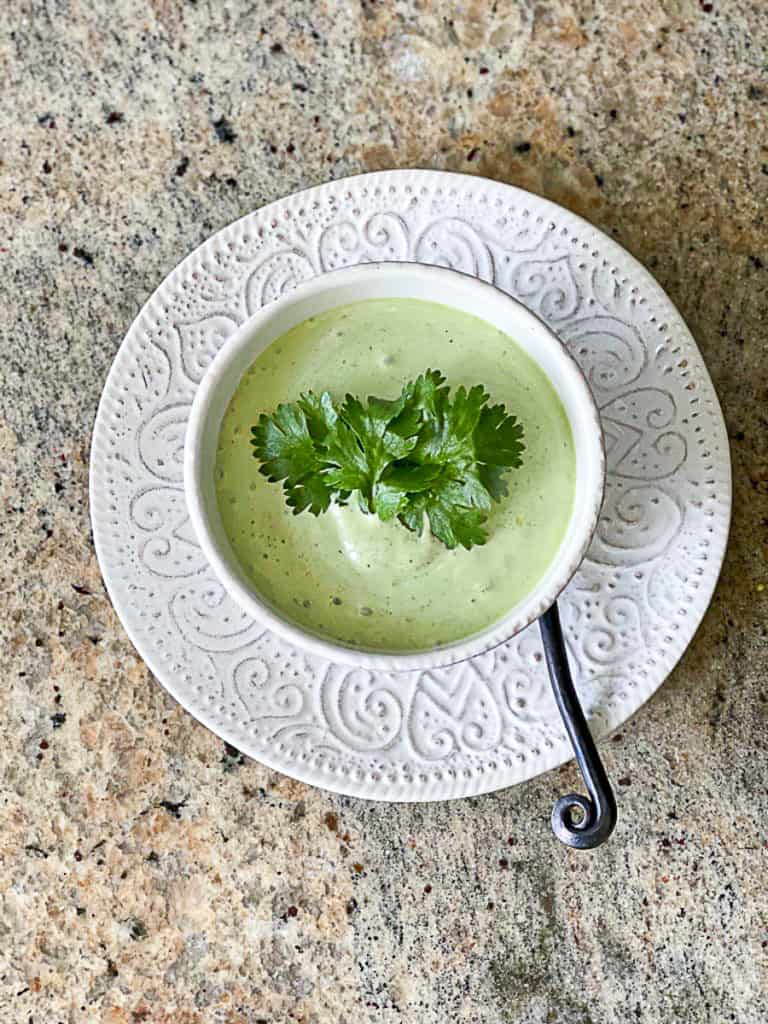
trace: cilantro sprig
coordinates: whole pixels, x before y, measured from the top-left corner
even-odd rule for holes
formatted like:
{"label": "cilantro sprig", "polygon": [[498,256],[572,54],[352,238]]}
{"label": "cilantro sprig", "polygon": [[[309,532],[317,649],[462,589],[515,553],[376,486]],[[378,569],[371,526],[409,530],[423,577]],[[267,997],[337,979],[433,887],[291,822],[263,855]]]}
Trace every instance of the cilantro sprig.
{"label": "cilantro sprig", "polygon": [[376,515],[385,522],[396,518],[404,527],[420,533],[427,521],[432,534],[449,548],[481,546],[488,539],[485,526],[493,501],[499,502],[508,492],[506,473],[522,465],[524,427],[501,404],[489,405],[490,397],[481,385],[457,388],[452,397],[441,371],[431,369],[405,385],[396,400],[369,397],[365,402],[349,394],[337,405],[328,393],[303,393],[295,403],[280,404],[272,415],[262,414],[251,430],[255,457],[261,462],[260,471],[272,482],[282,482],[287,503],[296,515],[306,510],[318,516],[335,503],[344,505],[354,498],[363,512]]}

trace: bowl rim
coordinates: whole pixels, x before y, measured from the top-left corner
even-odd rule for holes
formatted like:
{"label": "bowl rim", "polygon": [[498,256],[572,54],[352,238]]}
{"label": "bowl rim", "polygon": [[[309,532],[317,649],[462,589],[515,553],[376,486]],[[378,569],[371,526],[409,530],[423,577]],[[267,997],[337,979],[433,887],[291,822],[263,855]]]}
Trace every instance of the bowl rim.
{"label": "bowl rim", "polygon": [[[580,566],[594,534],[604,498],[606,475],[606,453],[599,411],[585,375],[565,345],[544,320],[502,289],[480,278],[451,268],[408,261],[377,261],[334,269],[310,278],[256,311],[228,338],[207,369],[196,392],[188,420],[184,444],[184,492],[193,531],[214,574],[241,609],[297,647],[324,659],[361,668],[398,672],[447,667],[491,650],[513,637],[537,619],[556,601]],[[438,647],[415,652],[392,652],[354,647],[315,634],[279,614],[252,589],[244,585],[231,570],[214,537],[203,495],[202,480],[205,469],[201,452],[203,437],[219,380],[242,350],[252,345],[255,337],[274,317],[293,304],[356,279],[391,272],[445,282],[446,306],[450,306],[450,281],[460,277],[463,285],[495,299],[501,297],[514,307],[516,317],[547,337],[569,375],[569,384],[594,428],[598,483],[587,515],[581,515],[581,539],[575,554],[556,573],[545,593],[534,602],[535,586],[529,596],[484,630]],[[546,572],[550,572],[564,554],[560,549]]]}

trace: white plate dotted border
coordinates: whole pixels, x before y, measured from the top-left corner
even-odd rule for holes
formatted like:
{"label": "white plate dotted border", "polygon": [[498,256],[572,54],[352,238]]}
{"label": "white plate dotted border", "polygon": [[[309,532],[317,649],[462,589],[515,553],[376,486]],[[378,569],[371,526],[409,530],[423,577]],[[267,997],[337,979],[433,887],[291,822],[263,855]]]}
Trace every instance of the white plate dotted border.
{"label": "white plate dotted border", "polygon": [[593,729],[599,735],[620,726],[659,687],[687,647],[709,604],[724,556],[731,508],[730,458],[723,416],[701,356],[678,312],[653,278],[616,243],[568,211],[520,189],[472,176],[406,170],[368,174],[322,185],[276,201],[216,233],[182,262],[151,296],[122,343],[105,386],[94,430],[91,460],[91,511],[98,558],[111,599],[134,645],[160,681],[199,720],[242,751],[289,775],[346,794],[385,800],[431,800],[472,795],[519,783],[568,759],[570,750],[551,697],[536,624],[494,651],[444,670],[396,675],[365,671],[306,656],[247,618],[228,598],[208,568],[191,532],[183,492],[182,456],[186,421],[196,387],[222,342],[256,309],[307,278],[342,265],[386,258],[447,265],[494,282],[546,320],[567,344],[587,374],[600,407],[608,454],[608,483],[603,514],[587,559],[559,602],[575,677]]}

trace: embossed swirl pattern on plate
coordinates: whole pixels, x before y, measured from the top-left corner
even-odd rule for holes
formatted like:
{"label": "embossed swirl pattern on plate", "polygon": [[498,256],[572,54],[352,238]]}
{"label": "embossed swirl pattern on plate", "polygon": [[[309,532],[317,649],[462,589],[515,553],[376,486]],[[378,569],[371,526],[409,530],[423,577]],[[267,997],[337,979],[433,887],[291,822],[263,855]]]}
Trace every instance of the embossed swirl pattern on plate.
{"label": "embossed swirl pattern on plate", "polygon": [[98,554],[111,596],[135,645],[160,680],[198,718],[240,749],[289,774],[343,792],[383,799],[439,799],[482,792],[521,781],[562,761],[569,753],[550,693],[536,625],[494,651],[444,670],[394,676],[342,667],[305,656],[253,623],[230,600],[210,572],[190,530],[183,494],[182,459],[185,425],[195,390],[218,350],[246,316],[309,277],[339,266],[379,260],[412,260],[443,265],[493,281],[551,324],[585,370],[600,405],[610,473],[603,512],[588,558],[561,599],[563,619],[580,693],[597,731],[620,725],[662,682],[690,640],[708,604],[723,556],[730,511],[730,465],[722,416],[701,356],[675,309],[652,278],[615,243],[563,209],[511,187],[479,179],[433,172],[401,171],[366,175],[315,188],[271,204],[219,232],[188,257],[159,287],[131,328],[109,373],[95,430],[92,465],[92,510]]}

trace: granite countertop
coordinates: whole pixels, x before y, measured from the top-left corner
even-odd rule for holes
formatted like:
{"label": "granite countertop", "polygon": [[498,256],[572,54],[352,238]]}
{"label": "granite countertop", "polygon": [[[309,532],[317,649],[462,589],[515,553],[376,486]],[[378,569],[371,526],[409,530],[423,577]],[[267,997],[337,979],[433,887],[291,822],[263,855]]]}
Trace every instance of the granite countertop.
{"label": "granite countertop", "polygon": [[[0,43],[0,268],[0,489],[2,493],[0,904],[0,1021],[4,1024],[75,1022],[270,1024],[393,1022],[500,1024],[765,1021],[768,1017],[768,754],[768,567],[768,235],[768,91],[765,17],[760,0],[553,0],[254,0],[8,0]],[[572,765],[506,793],[441,805],[385,806],[332,796],[286,778],[240,756],[184,713],[151,677],[125,635],[103,589],[89,531],[87,477],[90,433],[104,377],[127,326],[160,279],[209,233],[272,198],[330,177],[395,166],[428,166],[488,175],[538,192],[589,218],[648,266],[678,305],[699,342],[724,405],[734,462],[735,512],[730,547],[715,600],[684,660],[655,698],[602,749],[620,796],[621,820],[612,843],[591,855],[566,851],[547,827],[552,799],[580,783]]]}

